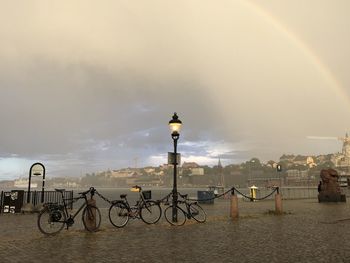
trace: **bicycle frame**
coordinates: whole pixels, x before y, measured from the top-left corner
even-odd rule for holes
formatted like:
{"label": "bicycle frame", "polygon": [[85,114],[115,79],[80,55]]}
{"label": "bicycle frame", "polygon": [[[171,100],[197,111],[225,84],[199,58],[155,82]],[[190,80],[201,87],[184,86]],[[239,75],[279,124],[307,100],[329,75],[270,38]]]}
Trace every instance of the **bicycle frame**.
{"label": "bicycle frame", "polygon": [[85,201],[80,207],[73,215],[69,213],[68,212],[67,205],[65,201],[67,201],[66,200],[63,195],[63,193],[61,193],[63,202],[64,210],[63,210],[66,216],[66,220],[63,222],[67,224],[68,227],[68,220],[70,219],[74,219],[79,214],[82,209],[86,207],[88,203],[86,195],[81,196],[76,198],[73,198],[72,202],[74,202],[74,200],[84,199]]}
{"label": "bicycle frame", "polygon": [[127,209],[129,213],[129,215],[131,215],[130,212],[131,212],[133,208],[134,210],[136,207],[137,211],[137,215],[136,215],[137,217],[140,212],[140,208],[141,210],[142,204],[144,204],[146,202],[145,199],[142,194],[142,190],[140,190],[139,193],[139,198],[136,202],[135,205],[131,206],[128,201],[126,197],[124,197],[122,201],[126,206]]}
{"label": "bicycle frame", "polygon": [[183,211],[188,219],[191,219],[192,217],[192,215],[190,211],[190,203],[189,203],[185,200],[183,201],[178,201],[178,204],[185,204],[186,208],[186,209],[181,209],[183,208],[179,207],[182,211],[183,210]]}

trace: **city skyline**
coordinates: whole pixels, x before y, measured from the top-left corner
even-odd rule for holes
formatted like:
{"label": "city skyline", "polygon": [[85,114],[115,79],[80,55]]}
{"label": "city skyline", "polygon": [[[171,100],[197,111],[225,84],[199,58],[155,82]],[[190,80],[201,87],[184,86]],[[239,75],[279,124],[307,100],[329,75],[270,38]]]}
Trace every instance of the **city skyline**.
{"label": "city skyline", "polygon": [[183,122],[178,149],[184,159],[214,166],[220,156],[223,163],[238,163],[253,157],[266,161],[275,160],[284,153],[314,155],[338,152],[342,145],[334,140],[314,140],[310,137],[342,137],[350,128],[346,121],[350,113],[350,78],[348,74],[350,55],[350,19],[346,11],[350,6],[349,2],[308,1],[301,6],[294,1],[223,1],[219,4],[211,1],[163,1],[153,0],[146,3],[117,2],[93,3],[60,1],[56,3],[37,0],[36,4],[4,2],[0,11],[1,22],[0,65],[0,180],[12,179],[20,173],[26,175],[31,164],[37,161],[44,162],[49,176],[72,175],[112,168],[132,167],[136,157],[139,167],[166,162],[167,152],[172,151],[172,142],[167,124],[175,110]]}

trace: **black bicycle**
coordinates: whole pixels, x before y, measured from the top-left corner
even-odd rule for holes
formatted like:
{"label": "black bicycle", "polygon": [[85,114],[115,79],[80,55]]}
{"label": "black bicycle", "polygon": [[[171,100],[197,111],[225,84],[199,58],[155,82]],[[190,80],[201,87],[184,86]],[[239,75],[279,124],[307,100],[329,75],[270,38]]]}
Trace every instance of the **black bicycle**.
{"label": "black bicycle", "polygon": [[[176,220],[173,220],[173,205],[168,206],[165,210],[164,213],[166,221],[172,225],[179,226],[184,225],[187,219],[191,219],[192,218],[196,220],[196,221],[200,223],[204,223],[206,220],[206,214],[202,207],[197,203],[199,202],[189,202],[187,193],[186,195],[182,195],[178,193],[179,196],[183,198],[183,200],[181,200],[177,201],[176,210],[177,215]],[[180,206],[178,206],[182,204],[186,205],[185,206],[184,208]],[[166,205],[170,202],[167,200]]]}
{"label": "black bicycle", "polygon": [[158,222],[161,217],[162,211],[159,202],[151,200],[151,191],[142,191],[142,188],[139,186],[135,186],[132,188],[139,192],[139,199],[134,206],[130,206],[125,194],[120,195],[121,200],[112,201],[112,204],[109,209],[109,219],[112,225],[119,228],[124,227],[128,223],[129,219],[142,219],[142,221],[148,224],[154,224]]}
{"label": "black bicycle", "polygon": [[93,232],[97,231],[100,226],[101,220],[101,214],[99,209],[95,206],[88,203],[87,194],[90,193],[92,198],[96,190],[92,186],[90,189],[84,192],[79,193],[80,196],[69,201],[74,202],[80,199],[84,199],[85,201],[77,211],[72,215],[68,213],[66,202],[69,200],[64,199],[63,192],[65,191],[62,189],[55,189],[56,191],[61,193],[62,197],[63,205],[56,203],[48,203],[44,204],[44,209],[40,213],[38,217],[37,223],[40,231],[47,235],[53,235],[59,233],[64,227],[66,224],[67,230],[74,224],[74,218],[78,215],[81,210],[83,210],[82,215],[82,221],[84,226],[87,231]]}

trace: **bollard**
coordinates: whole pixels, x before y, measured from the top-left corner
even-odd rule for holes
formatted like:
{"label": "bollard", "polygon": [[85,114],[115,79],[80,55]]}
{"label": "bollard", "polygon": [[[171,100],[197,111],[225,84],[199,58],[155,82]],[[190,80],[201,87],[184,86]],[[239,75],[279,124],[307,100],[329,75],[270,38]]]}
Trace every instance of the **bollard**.
{"label": "bollard", "polygon": [[[89,217],[89,214],[87,210],[86,214],[84,215],[85,217],[85,221],[89,229],[93,229],[96,228],[96,210],[94,209],[92,210],[93,214],[93,217]],[[88,201],[88,205],[92,205],[92,206],[96,207],[96,200],[92,198],[94,197],[92,195],[91,197]]]}
{"label": "bollard", "polygon": [[231,194],[231,202],[230,215],[232,218],[233,219],[237,219],[239,215],[238,208],[238,199],[236,194],[235,196],[234,189],[232,189]]}
{"label": "bollard", "polygon": [[282,214],[282,197],[280,193],[279,194],[279,189],[277,186],[277,192],[275,196],[275,213],[278,214]]}

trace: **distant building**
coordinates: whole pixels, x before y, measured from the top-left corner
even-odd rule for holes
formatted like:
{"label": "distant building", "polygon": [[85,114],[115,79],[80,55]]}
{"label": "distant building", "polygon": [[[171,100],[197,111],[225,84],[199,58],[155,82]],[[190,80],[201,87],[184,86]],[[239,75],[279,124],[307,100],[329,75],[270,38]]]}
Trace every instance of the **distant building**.
{"label": "distant building", "polygon": [[348,168],[349,170],[350,164],[350,138],[347,133],[346,133],[345,137],[341,138],[338,139],[341,139],[343,141],[342,152],[334,155],[332,159],[336,167],[344,168]]}
{"label": "distant building", "polygon": [[312,167],[316,166],[316,164],[313,157],[309,156],[305,156],[299,155],[295,157],[293,161],[294,163],[294,164],[307,166],[311,168]]}
{"label": "distant building", "polygon": [[287,163],[287,167],[289,167],[293,165],[300,165],[307,166],[310,168],[316,166],[316,164],[314,159],[312,156],[308,156],[298,155],[297,156],[293,155],[285,155],[285,154],[280,157],[280,162],[282,162]]}
{"label": "distant building", "polygon": [[[21,179],[16,179],[14,182],[14,187],[19,188],[28,188],[29,184],[29,179],[23,179],[19,178]],[[32,181],[31,182],[31,186],[29,187],[33,188],[37,188],[38,186],[38,184]]]}
{"label": "distant building", "polygon": [[190,168],[191,174],[192,175],[196,176],[199,175],[204,175],[204,168],[199,167],[197,168]]}
{"label": "distant building", "polygon": [[266,165],[267,166],[272,168],[276,168],[278,164],[279,163],[274,162],[276,161],[271,160],[267,162]]}
{"label": "distant building", "polygon": [[129,178],[138,176],[138,173],[134,171],[125,170],[123,171],[115,171],[115,170],[111,172],[110,177],[113,178]]}
{"label": "distant building", "polygon": [[193,162],[184,162],[182,166],[183,169],[188,169],[192,168],[191,169],[195,168],[199,168],[200,167],[197,163]]}
{"label": "distant building", "polygon": [[143,170],[148,174],[154,173],[155,172],[155,168],[151,167],[145,167]]}

